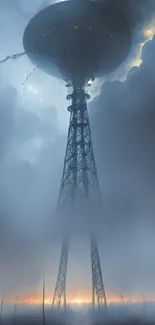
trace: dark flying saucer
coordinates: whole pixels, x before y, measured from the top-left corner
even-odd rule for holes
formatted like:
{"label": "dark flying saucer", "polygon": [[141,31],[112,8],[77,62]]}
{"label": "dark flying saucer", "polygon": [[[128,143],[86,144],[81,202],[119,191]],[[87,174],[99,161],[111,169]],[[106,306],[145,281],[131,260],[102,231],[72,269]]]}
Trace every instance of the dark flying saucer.
{"label": "dark flying saucer", "polygon": [[112,72],[125,60],[129,53],[131,48],[131,34],[130,25],[122,13],[112,8],[99,3],[88,1],[63,1],[50,6],[40,12],[30,21],[25,30],[23,40],[25,50],[33,62],[40,68],[52,75],[60,77],[64,77],[75,82],[81,82],[85,79],[104,75]]}

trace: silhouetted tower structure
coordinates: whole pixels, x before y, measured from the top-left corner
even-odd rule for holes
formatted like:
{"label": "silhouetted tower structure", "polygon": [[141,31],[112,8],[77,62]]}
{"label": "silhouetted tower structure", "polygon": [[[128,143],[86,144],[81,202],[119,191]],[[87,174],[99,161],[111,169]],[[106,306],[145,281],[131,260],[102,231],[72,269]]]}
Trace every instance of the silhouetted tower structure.
{"label": "silhouetted tower structure", "polygon": [[[64,218],[72,210],[75,215],[80,206],[83,217],[96,216],[97,211],[101,210],[102,206],[102,202],[97,173],[91,137],[87,106],[87,101],[90,97],[86,90],[87,84],[90,79],[107,74],[115,69],[126,59],[131,47],[131,34],[130,27],[124,16],[113,7],[97,2],[89,1],[77,1],[66,1],[57,3],[44,9],[31,20],[26,28],[23,40],[24,48],[28,55],[34,63],[45,71],[51,74],[66,80],[68,85],[73,91],[66,97],[70,102],[68,109],[70,116],[67,145],[60,191],[57,210],[57,217]],[[102,275],[101,267],[97,243],[94,232],[90,232],[92,280],[92,305],[94,309],[95,301],[97,301],[98,309],[107,308],[106,298]],[[66,310],[66,280],[68,257],[69,239],[66,231],[64,236],[57,280],[53,300],[53,306],[63,306]]]}
{"label": "silhouetted tower structure", "polygon": [[[66,97],[71,100],[71,104],[68,108],[70,115],[70,119],[66,152],[60,192],[58,203],[58,212],[66,209],[66,204],[73,206],[77,196],[87,201],[88,213],[91,213],[92,209],[94,209],[92,202],[99,208],[99,204],[101,207],[101,196],[98,179],[92,143],[87,106],[87,101],[90,97],[85,90],[85,84],[77,86],[72,86],[72,93]],[[93,307],[95,300],[95,294],[96,296],[99,308],[104,306],[107,307],[105,291],[103,281],[98,249],[96,240],[92,234],[91,239],[91,253],[92,273],[93,295]],[[61,257],[57,281],[53,301],[53,305],[57,303],[59,307],[62,300],[66,309],[66,279],[68,255],[68,238],[65,238],[63,242]]]}

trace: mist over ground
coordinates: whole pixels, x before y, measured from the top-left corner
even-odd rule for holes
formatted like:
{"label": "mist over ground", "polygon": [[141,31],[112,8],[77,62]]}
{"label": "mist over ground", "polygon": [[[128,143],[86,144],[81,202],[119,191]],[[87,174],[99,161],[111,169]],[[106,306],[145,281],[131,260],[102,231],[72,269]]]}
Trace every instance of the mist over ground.
{"label": "mist over ground", "polygon": [[[135,325],[142,324],[154,324],[154,305],[149,306],[149,315],[142,305],[138,305],[134,307],[131,305],[124,305],[120,304],[112,306],[112,305],[108,306],[108,313],[106,314],[103,312],[91,314],[93,313],[87,309],[83,309],[81,306],[76,309],[70,309],[69,307],[66,313],[62,310],[58,312],[50,309],[52,307],[46,307],[45,309],[44,318],[45,324],[55,324],[59,325],[68,324],[76,325],[80,323],[81,325],[88,324],[94,324],[99,325],[104,324],[108,325],[119,324],[131,324]],[[16,314],[14,313],[3,314],[3,319],[2,317],[3,324],[10,324],[14,323],[21,324],[43,324],[43,319],[42,306],[32,309],[25,309],[19,304]]]}
{"label": "mist over ground", "polygon": [[[34,67],[27,58],[23,57],[17,61],[10,61],[4,65],[0,64],[0,226],[0,293],[5,291],[7,297],[40,294],[42,277],[45,271],[47,280],[47,295],[52,293],[56,279],[60,250],[59,240],[52,236],[52,229],[61,177],[66,142],[67,126],[69,117],[66,109],[67,105],[65,98],[66,90],[62,82],[39,72],[32,76],[23,88],[22,84],[26,73],[31,72]],[[141,66],[130,70],[126,82],[114,81],[104,82],[99,95],[92,100],[89,105],[90,120],[92,129],[92,136],[103,200],[104,210],[102,221],[98,228],[99,238],[99,246],[107,295],[119,295],[121,291],[126,296],[139,295],[141,300],[141,292],[145,291],[146,295],[153,297],[155,288],[155,256],[154,252],[155,238],[154,226],[155,222],[155,202],[154,198],[155,188],[155,156],[154,151],[155,129],[155,98],[154,94],[155,74],[154,64],[155,50],[155,37],[144,45],[143,49]],[[0,35],[0,41],[3,45],[0,49],[0,58],[22,51],[22,35],[29,18],[38,11],[42,2],[14,1],[0,2],[0,26],[3,31]],[[91,278],[89,252],[89,245],[86,238],[72,240],[73,245],[70,252],[68,282],[71,297],[78,296],[78,290],[87,297],[91,291],[90,284]],[[154,1],[113,1],[118,5],[129,13],[128,6],[130,7],[136,42],[141,42],[143,34],[141,32],[151,18],[153,25]],[[75,234],[76,230],[74,225],[70,222],[69,227],[71,232]],[[38,94],[33,93],[38,89]]]}

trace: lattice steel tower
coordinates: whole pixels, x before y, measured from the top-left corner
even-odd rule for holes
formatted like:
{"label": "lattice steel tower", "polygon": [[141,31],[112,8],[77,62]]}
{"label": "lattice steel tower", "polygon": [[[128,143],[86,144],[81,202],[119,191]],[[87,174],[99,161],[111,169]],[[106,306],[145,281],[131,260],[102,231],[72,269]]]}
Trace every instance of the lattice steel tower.
{"label": "lattice steel tower", "polygon": [[[70,121],[69,125],[67,145],[60,191],[58,203],[58,213],[69,208],[69,205],[74,206],[74,202],[78,197],[78,203],[81,197],[82,206],[88,214],[100,210],[102,205],[101,196],[98,179],[92,143],[87,106],[87,101],[90,97],[85,90],[86,83],[78,87],[76,86],[72,86],[72,93],[66,97],[71,100],[71,104],[68,108],[70,115]],[[93,295],[92,299],[93,309],[95,304],[95,296],[99,308],[107,307],[105,291],[103,281],[99,255],[96,239],[93,234],[90,236],[91,248],[92,285],[92,289]],[[63,304],[66,309],[66,280],[68,256],[68,238],[64,238],[63,242],[59,268],[57,280],[53,300],[53,306]]]}
{"label": "lattice steel tower", "polygon": [[[102,203],[97,174],[92,144],[87,107],[87,101],[89,97],[86,91],[86,85],[88,80],[92,77],[100,77],[113,71],[125,60],[130,51],[132,37],[130,26],[123,13],[116,10],[116,6],[109,6],[106,0],[103,4],[99,1],[83,0],[66,0],[54,4],[46,8],[32,18],[25,30],[23,38],[23,43],[25,51],[31,60],[38,67],[52,75],[63,78],[69,82],[72,87],[72,91],[66,98],[71,101],[68,109],[70,113],[70,120],[67,146],[57,212],[59,217],[64,219],[70,212],[73,208],[75,216],[80,208],[84,218],[86,217],[92,221],[97,211],[101,210]],[[96,300],[99,308],[103,307],[107,308],[106,299],[97,244],[94,234],[90,231],[91,254],[92,276],[92,297],[93,309]],[[68,255],[68,237],[66,232],[63,242],[59,270],[53,300],[53,306],[58,306],[63,305],[66,309],[66,278]],[[90,230],[94,229],[92,224]]]}

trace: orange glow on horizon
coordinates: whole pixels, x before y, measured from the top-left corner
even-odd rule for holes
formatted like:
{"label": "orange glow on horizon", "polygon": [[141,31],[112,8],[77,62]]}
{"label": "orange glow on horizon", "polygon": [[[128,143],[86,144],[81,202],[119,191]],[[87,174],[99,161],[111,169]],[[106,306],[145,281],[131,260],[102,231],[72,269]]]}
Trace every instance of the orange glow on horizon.
{"label": "orange glow on horizon", "polygon": [[[107,303],[110,304],[119,304],[138,303],[142,303],[142,299],[140,293],[138,296],[138,294],[134,296],[136,297],[128,297],[124,296],[122,301],[122,297],[121,296],[109,295],[107,297]],[[32,297],[23,298],[19,298],[18,303],[18,304],[33,305],[41,305],[42,303],[42,296],[35,297],[31,296]],[[80,306],[85,305],[87,305],[91,303],[91,297],[88,298],[84,297],[80,297],[78,296],[71,299],[68,299],[68,304]],[[45,305],[52,305],[52,297],[46,296],[45,301]],[[16,303],[16,299],[6,299],[5,298],[4,303],[14,304]],[[154,297],[150,297],[145,300],[148,302],[154,302],[155,300],[155,298]]]}

